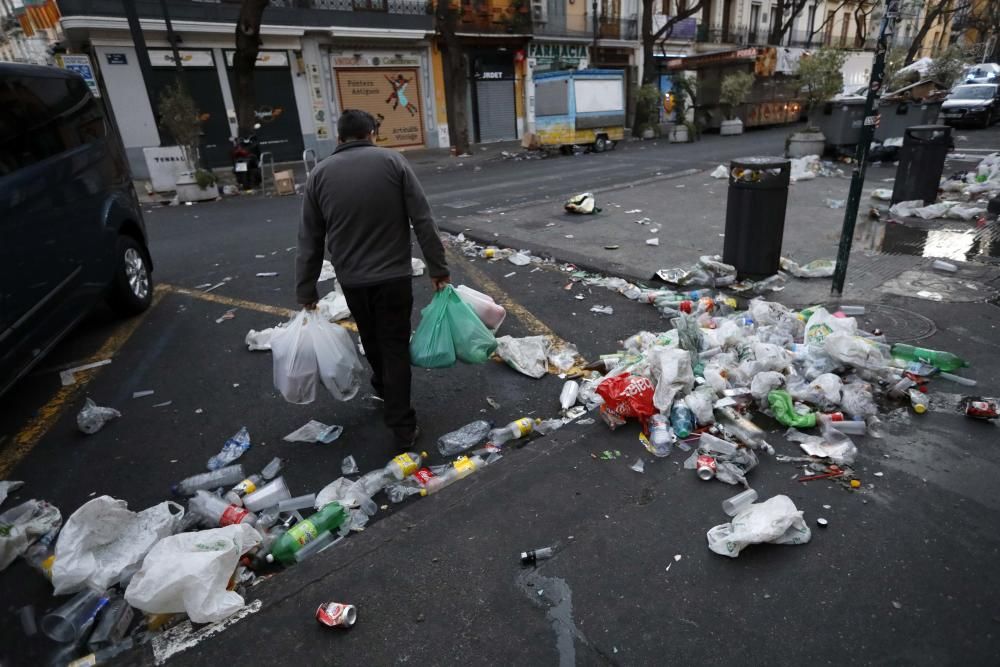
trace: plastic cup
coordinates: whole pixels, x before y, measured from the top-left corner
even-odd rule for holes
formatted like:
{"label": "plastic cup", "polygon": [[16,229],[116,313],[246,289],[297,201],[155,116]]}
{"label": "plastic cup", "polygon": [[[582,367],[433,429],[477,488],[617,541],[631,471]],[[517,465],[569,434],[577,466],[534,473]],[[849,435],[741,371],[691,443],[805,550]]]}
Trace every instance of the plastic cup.
{"label": "plastic cup", "polygon": [[313,493],[283,500],[278,503],[278,512],[283,513],[313,507],[315,502],[315,494]]}
{"label": "plastic cup", "polygon": [[295,558],[297,562],[301,562],[313,555],[323,550],[334,543],[335,539],[334,535],[330,531],[326,531],[315,539],[308,543],[295,553]]}
{"label": "plastic cup", "polygon": [[722,506],[723,511],[729,516],[734,516],[736,515],[757,500],[758,496],[757,492],[752,489],[746,489],[740,493],[723,501]]}
{"label": "plastic cup", "polygon": [[864,421],[856,420],[846,420],[838,422],[830,422],[831,427],[842,433],[850,435],[865,435],[867,432],[867,426]]}
{"label": "plastic cup", "polygon": [[78,593],[64,604],[52,612],[43,617],[41,621],[41,630],[49,638],[60,643],[69,643],[79,638],[83,631],[93,620],[102,607],[108,602],[108,598],[98,592],[87,589]]}
{"label": "plastic cup", "polygon": [[276,506],[278,503],[291,497],[289,490],[282,476],[275,479],[244,498],[244,507],[249,510],[255,512]]}

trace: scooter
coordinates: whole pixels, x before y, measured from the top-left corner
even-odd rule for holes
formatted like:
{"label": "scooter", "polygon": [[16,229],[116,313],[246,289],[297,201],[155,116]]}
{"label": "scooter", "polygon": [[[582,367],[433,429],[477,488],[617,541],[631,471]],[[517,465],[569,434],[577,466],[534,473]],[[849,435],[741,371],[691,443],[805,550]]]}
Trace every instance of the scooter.
{"label": "scooter", "polygon": [[234,163],[233,170],[237,183],[242,189],[247,190],[260,186],[262,179],[260,164],[260,150],[259,141],[256,135],[253,134],[235,139],[231,155]]}

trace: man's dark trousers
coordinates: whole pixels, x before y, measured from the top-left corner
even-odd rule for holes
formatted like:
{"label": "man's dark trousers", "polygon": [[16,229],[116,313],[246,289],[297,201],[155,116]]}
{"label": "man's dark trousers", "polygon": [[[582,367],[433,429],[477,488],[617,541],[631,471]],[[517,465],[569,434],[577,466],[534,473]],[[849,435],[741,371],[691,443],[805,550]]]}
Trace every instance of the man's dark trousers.
{"label": "man's dark trousers", "polygon": [[366,357],[373,371],[372,384],[375,391],[384,401],[384,422],[393,432],[399,446],[409,445],[415,435],[416,415],[411,403],[411,371],[409,349],[413,300],[411,277],[363,287],[341,286],[349,308],[358,328]]}

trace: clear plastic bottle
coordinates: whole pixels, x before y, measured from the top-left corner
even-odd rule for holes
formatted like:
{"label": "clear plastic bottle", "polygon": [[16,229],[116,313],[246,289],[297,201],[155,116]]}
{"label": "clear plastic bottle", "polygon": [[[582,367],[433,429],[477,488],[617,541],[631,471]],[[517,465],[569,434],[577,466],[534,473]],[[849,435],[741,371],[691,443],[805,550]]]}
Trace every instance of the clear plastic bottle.
{"label": "clear plastic bottle", "polygon": [[477,420],[466,425],[455,431],[442,435],[437,441],[439,453],[443,456],[452,456],[465,451],[484,442],[487,438],[493,426],[492,422],[484,420]]}
{"label": "clear plastic bottle", "polygon": [[650,442],[653,448],[654,455],[661,457],[665,457],[671,455],[674,436],[667,417],[662,414],[658,413],[653,415],[650,419],[649,427],[650,431]]}
{"label": "clear plastic bottle", "polygon": [[579,383],[573,380],[569,380],[564,385],[561,391],[560,400],[561,409],[565,411],[572,407],[576,404],[579,393],[580,387]]}
{"label": "clear plastic bottle", "polygon": [[223,487],[235,484],[246,478],[242,465],[236,464],[187,478],[172,486],[172,491],[176,496],[190,496],[199,490]]}
{"label": "clear plastic bottle", "polygon": [[531,433],[534,427],[534,422],[531,418],[524,417],[514,421],[501,428],[494,429],[490,433],[488,441],[493,444],[500,446],[507,442],[521,438]]}
{"label": "clear plastic bottle", "polygon": [[695,418],[692,412],[682,401],[677,400],[672,407],[670,415],[670,421],[674,432],[678,438],[687,438],[695,427]]}
{"label": "clear plastic bottle", "polygon": [[255,491],[261,483],[263,479],[261,475],[254,474],[235,485],[232,489],[222,497],[231,504],[241,506],[243,502],[243,497]]}
{"label": "clear plastic bottle", "polygon": [[470,457],[460,457],[445,471],[428,479],[420,493],[424,496],[435,493],[455,482],[468,476],[484,466],[484,461],[481,457],[474,455]]}
{"label": "clear plastic bottle", "polygon": [[764,439],[765,434],[758,426],[729,406],[721,408],[717,408],[714,413],[717,421],[731,436],[743,444],[752,448],[768,447]]}
{"label": "clear plastic bottle", "polygon": [[403,479],[411,475],[421,467],[423,461],[429,455],[425,452],[418,453],[414,452],[406,452],[396,456],[385,466],[384,470],[385,474],[398,481]]}
{"label": "clear plastic bottle", "polygon": [[255,525],[257,521],[256,515],[242,507],[230,504],[221,498],[203,490],[199,490],[188,504],[189,511],[202,517],[207,525],[219,527],[243,523]]}
{"label": "clear plastic bottle", "polygon": [[922,414],[926,412],[929,406],[929,400],[927,396],[915,388],[908,389],[908,394],[913,411],[918,414]]}

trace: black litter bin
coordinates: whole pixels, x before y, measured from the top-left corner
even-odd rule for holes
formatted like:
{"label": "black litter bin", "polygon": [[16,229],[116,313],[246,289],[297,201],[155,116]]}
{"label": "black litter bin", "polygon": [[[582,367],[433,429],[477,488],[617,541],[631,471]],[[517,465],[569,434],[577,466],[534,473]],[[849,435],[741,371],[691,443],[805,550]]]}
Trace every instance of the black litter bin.
{"label": "black litter bin", "polygon": [[903,145],[900,151],[891,202],[893,204],[903,201],[922,200],[926,205],[936,201],[941,176],[943,172],[945,159],[951,143],[951,128],[943,125],[922,125],[905,128]]}
{"label": "black litter bin", "polygon": [[732,160],[730,169],[723,257],[724,261],[736,267],[739,277],[756,278],[775,274],[779,269],[790,174],[790,161],[780,157],[751,157]]}

